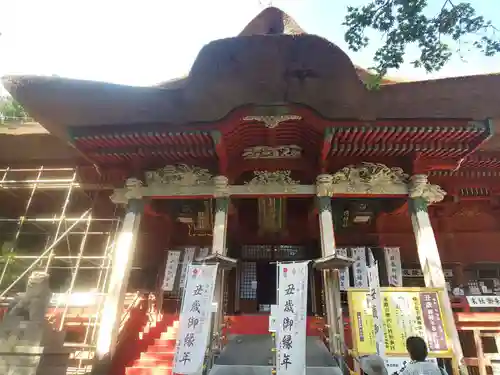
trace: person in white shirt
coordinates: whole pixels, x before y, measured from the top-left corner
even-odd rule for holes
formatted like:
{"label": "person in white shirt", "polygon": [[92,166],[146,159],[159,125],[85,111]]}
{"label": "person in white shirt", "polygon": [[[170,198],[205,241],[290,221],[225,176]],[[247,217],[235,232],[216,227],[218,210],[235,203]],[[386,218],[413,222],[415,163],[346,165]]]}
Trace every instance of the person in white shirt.
{"label": "person in white shirt", "polygon": [[435,363],[427,361],[428,350],[425,341],[420,337],[412,336],[407,339],[406,343],[406,347],[411,359],[411,361],[405,368],[401,373],[401,375],[447,375],[446,371],[442,368],[438,367]]}

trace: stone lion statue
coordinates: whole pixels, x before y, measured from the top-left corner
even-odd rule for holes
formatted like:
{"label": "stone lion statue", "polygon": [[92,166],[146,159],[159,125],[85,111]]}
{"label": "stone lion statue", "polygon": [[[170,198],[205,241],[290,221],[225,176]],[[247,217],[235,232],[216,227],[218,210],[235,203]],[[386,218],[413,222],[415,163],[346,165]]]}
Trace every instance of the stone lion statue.
{"label": "stone lion statue", "polygon": [[26,292],[18,296],[8,314],[11,316],[22,316],[31,321],[43,321],[45,318],[46,311],[50,302],[52,294],[49,285],[49,275],[44,272],[33,272],[29,277],[27,285]]}

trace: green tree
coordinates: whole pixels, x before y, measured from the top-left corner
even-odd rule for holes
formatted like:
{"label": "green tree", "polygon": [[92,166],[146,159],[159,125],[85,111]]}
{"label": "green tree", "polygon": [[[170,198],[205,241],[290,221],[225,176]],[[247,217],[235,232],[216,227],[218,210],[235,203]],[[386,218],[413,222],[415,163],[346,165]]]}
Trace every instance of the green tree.
{"label": "green tree", "polygon": [[[456,2],[449,0],[441,0],[439,11],[434,14],[430,14],[429,0],[368,0],[365,6],[349,7],[343,24],[348,27],[344,37],[352,51],[358,51],[368,46],[370,40],[366,35],[366,31],[371,29],[383,34],[383,45],[375,52],[374,59],[375,65],[372,69],[379,79],[387,73],[388,69],[400,67],[403,62],[407,46],[412,44],[417,46],[420,51],[419,57],[411,62],[415,67],[422,67],[428,72],[438,71],[448,62],[454,53],[461,54],[461,47],[466,43],[482,52],[485,56],[493,56],[500,51],[500,39],[497,33],[498,29],[486,18],[478,14],[473,6],[467,2]],[[432,5],[436,5],[437,0],[433,0]]]}
{"label": "green tree", "polygon": [[0,243],[3,245],[0,248],[0,275],[4,274],[0,284],[0,292],[4,290],[7,287],[24,271],[24,267],[18,259],[16,259],[16,253],[13,241],[7,241],[0,239]]}
{"label": "green tree", "polygon": [[27,113],[19,103],[9,96],[4,98],[0,98],[0,123],[9,121],[10,120],[24,120],[29,118]]}

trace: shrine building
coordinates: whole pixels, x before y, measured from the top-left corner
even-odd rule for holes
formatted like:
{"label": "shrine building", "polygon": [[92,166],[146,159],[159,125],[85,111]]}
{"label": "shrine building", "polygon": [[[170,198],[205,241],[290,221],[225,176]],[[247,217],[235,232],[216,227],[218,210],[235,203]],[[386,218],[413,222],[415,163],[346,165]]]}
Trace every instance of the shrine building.
{"label": "shrine building", "polygon": [[[277,298],[276,262],[311,261],[308,279],[308,336],[325,343],[326,352],[344,350],[333,343],[340,336],[349,347],[351,334],[346,289],[366,287],[366,267],[377,261],[381,286],[446,288],[442,306],[456,353],[470,369],[485,375],[495,364],[486,353],[495,353],[500,327],[500,142],[498,132],[500,75],[482,75],[413,82],[384,81],[379,89],[369,90],[364,84],[370,73],[352,63],[347,53],[325,38],[305,33],[287,14],[273,7],[265,9],[235,37],[212,41],[201,49],[187,77],[146,88],[56,77],[4,76],[3,85],[33,118],[33,123],[6,123],[0,129],[0,242],[4,256],[13,258],[4,262],[0,297],[6,306],[11,296],[25,287],[24,269],[47,271],[55,298],[50,310],[72,351],[86,353],[88,358],[71,357],[73,369],[90,368],[97,359],[112,358],[113,374],[150,374],[151,363],[143,360],[154,340],[163,340],[178,318],[187,263],[219,263],[221,271],[217,280],[214,334],[230,343],[233,335],[268,335],[268,315]],[[173,269],[168,269],[167,259],[172,251],[180,252]],[[162,315],[152,327],[147,317],[153,311]],[[167,368],[172,359],[164,357],[159,366]],[[140,343],[154,333],[148,345]],[[335,316],[341,307],[344,317]]]}

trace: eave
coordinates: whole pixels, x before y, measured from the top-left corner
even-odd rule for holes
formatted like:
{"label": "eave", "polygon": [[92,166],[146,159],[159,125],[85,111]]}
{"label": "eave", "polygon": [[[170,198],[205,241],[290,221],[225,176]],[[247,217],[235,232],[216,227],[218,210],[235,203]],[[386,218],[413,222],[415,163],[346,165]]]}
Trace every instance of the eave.
{"label": "eave", "polygon": [[118,164],[131,161],[142,161],[146,163],[151,160],[169,163],[179,163],[201,159],[214,159],[216,155],[214,144],[209,133],[201,131],[180,132],[156,131],[145,129],[127,130],[110,132],[108,128],[101,129],[97,127],[87,128],[74,128],[69,135],[73,145],[88,156],[92,160],[99,164]]}
{"label": "eave", "polygon": [[386,121],[382,120],[347,126],[331,128],[331,148],[330,155],[335,157],[346,156],[370,157],[377,156],[402,156],[410,154],[417,154],[421,157],[430,158],[463,158],[475,149],[491,135],[491,131],[488,121],[477,121],[455,120],[445,121],[423,120],[400,120]]}

